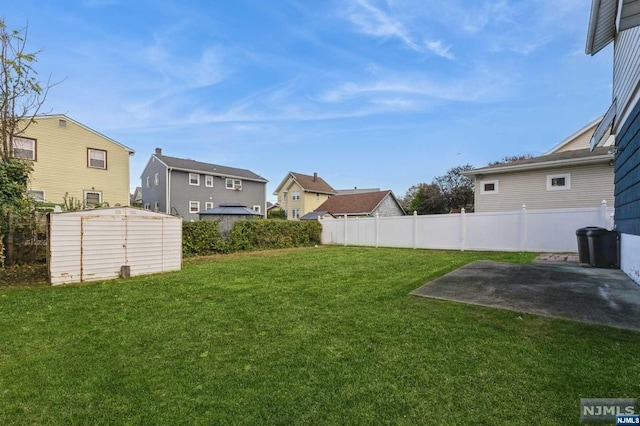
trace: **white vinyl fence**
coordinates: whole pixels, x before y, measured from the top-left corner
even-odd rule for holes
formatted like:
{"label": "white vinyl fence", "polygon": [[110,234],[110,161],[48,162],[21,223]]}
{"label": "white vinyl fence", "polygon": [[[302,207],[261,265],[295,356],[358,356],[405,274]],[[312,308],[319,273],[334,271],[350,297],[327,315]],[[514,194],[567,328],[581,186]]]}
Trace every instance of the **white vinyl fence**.
{"label": "white vinyl fence", "polygon": [[321,220],[322,228],[322,244],[438,249],[501,251],[564,252],[577,252],[576,229],[588,226],[597,226],[609,229],[613,228],[613,211],[604,201],[600,207],[590,208],[552,209],[529,210],[524,206],[520,211],[482,213],[466,213],[438,215],[356,218],[341,217]]}

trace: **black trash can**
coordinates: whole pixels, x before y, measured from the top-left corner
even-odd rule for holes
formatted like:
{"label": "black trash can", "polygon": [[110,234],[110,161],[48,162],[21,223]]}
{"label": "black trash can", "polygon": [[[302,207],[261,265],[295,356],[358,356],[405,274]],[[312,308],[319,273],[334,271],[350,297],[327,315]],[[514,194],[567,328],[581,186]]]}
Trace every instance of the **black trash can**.
{"label": "black trash can", "polygon": [[597,230],[601,229],[604,230],[604,228],[591,226],[587,227],[576,229],[577,242],[578,246],[579,264],[590,265],[590,258],[588,241],[587,236],[587,232],[593,230]]}
{"label": "black trash can", "polygon": [[605,229],[596,229],[587,231],[587,236],[589,251],[589,262],[592,267],[605,268],[618,268],[619,248],[619,236],[617,231],[609,231]]}

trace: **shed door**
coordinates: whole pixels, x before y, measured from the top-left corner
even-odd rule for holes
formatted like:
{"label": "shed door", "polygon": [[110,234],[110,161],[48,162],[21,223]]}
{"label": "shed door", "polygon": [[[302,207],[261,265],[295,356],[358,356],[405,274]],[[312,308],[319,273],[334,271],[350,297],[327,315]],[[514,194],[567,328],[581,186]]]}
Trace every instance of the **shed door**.
{"label": "shed door", "polygon": [[85,216],[81,218],[81,281],[87,281],[117,277],[120,271],[121,266],[126,264],[126,223],[124,215],[102,215],[100,216]]}

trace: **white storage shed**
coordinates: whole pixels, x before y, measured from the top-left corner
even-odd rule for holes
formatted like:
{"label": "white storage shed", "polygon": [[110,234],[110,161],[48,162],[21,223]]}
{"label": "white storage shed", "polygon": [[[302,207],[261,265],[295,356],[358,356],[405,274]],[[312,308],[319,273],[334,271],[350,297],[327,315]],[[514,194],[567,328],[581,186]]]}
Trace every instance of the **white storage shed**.
{"label": "white storage shed", "polygon": [[52,285],[108,279],[169,271],[180,270],[182,265],[182,220],[177,217],[129,207],[114,207],[70,212],[53,213],[49,214],[47,260],[49,275],[49,280]]}

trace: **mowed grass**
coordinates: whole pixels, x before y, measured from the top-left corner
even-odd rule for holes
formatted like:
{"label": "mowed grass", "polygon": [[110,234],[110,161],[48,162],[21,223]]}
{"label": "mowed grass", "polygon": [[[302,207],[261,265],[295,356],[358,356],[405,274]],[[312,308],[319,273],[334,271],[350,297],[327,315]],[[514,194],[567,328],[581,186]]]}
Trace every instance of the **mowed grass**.
{"label": "mowed grass", "polygon": [[580,397],[638,397],[640,393],[640,333],[504,311],[409,296],[409,292],[428,281],[474,260],[485,259],[518,262],[531,262],[531,254],[485,253],[339,247],[316,248],[231,255],[188,261],[181,272],[78,286],[0,290],[0,424],[145,424],[379,424],[578,425]]}

